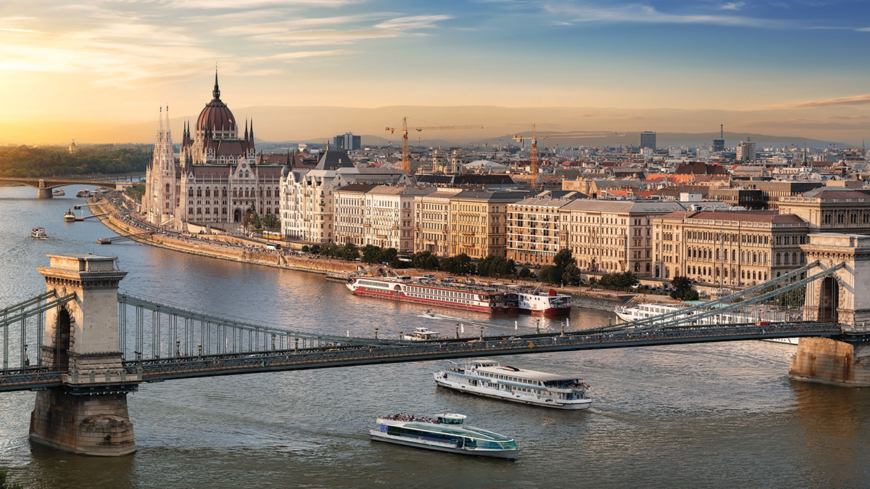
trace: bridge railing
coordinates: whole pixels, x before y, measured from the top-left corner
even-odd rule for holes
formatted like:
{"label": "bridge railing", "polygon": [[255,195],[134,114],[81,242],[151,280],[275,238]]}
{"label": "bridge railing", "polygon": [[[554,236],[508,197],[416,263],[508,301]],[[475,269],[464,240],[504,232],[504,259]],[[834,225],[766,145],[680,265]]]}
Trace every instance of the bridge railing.
{"label": "bridge railing", "polygon": [[187,310],[173,305],[162,304],[119,292],[119,344],[124,360],[188,357],[204,355],[281,350],[300,346],[304,348],[327,345],[380,345],[403,344],[399,341],[375,338],[362,338],[306,332],[264,325]]}
{"label": "bridge railing", "polygon": [[[45,320],[45,312],[74,300],[76,294],[69,294],[63,297],[57,297],[53,290],[25,300],[19,303],[0,310],[0,329],[2,329],[2,370],[4,374],[15,371],[42,366],[42,347],[44,342]],[[30,361],[31,353],[35,360]]]}

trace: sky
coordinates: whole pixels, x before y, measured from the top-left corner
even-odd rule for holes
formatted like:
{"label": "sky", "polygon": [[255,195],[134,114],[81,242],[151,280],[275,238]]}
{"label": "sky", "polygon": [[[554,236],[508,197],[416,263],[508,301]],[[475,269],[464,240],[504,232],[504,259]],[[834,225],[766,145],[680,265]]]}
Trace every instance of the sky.
{"label": "sky", "polygon": [[[391,107],[462,107],[453,120],[449,111],[407,113],[412,124],[470,124],[493,119],[490,107],[535,109],[536,120],[510,120],[510,124],[527,127],[535,121],[554,131],[584,130],[713,132],[726,119],[730,130],[857,142],[870,133],[870,68],[865,55],[870,38],[870,5],[865,1],[560,0],[546,1],[494,0],[463,1],[299,0],[46,0],[8,1],[0,2],[0,142],[33,144],[68,141],[78,136],[81,142],[122,142],[154,139],[140,130],[145,121],[155,128],[158,108],[169,106],[174,126],[195,117],[211,97],[215,66],[219,69],[222,97],[239,119],[276,108],[325,106],[364,109]],[[304,121],[294,120],[293,111],[280,110],[285,116],[259,132],[275,140],[297,140],[325,134],[307,134]],[[320,131],[370,133],[402,122],[392,111],[389,120],[326,123]],[[577,119],[552,115],[576,107]],[[492,135],[506,129],[490,123]]]}

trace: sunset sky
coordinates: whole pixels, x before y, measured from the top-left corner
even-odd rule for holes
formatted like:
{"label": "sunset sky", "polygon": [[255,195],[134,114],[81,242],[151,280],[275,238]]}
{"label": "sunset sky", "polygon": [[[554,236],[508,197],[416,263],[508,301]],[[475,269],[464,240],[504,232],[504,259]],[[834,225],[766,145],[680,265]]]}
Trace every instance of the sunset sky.
{"label": "sunset sky", "polygon": [[[147,141],[136,124],[156,120],[158,106],[169,106],[173,117],[194,119],[210,96],[217,63],[224,98],[239,119],[273,107],[316,106],[371,108],[390,106],[476,106],[481,121],[489,119],[486,106],[540,108],[540,117],[547,119],[547,108],[579,107],[587,116],[581,127],[553,118],[553,130],[643,130],[703,132],[715,131],[723,118],[731,121],[728,129],[856,142],[870,135],[870,67],[865,54],[870,41],[870,6],[864,1],[791,0],[787,1],[511,1],[249,0],[61,1],[28,0],[0,2],[0,91],[3,95],[0,141],[28,143],[66,142],[75,137],[86,142]],[[288,121],[281,127],[263,127],[259,136],[274,140],[300,140],[325,134],[306,132],[304,121]],[[399,120],[326,122],[322,131],[372,133]],[[417,120],[421,123],[476,123],[474,111],[463,110],[461,120]],[[614,114],[655,114],[658,108],[664,116],[631,122],[631,116],[613,120]]]}

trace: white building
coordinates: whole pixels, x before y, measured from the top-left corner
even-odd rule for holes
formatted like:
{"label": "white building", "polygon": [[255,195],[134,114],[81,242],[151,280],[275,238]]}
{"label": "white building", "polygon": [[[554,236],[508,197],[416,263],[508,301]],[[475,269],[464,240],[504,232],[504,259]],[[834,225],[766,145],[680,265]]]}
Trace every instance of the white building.
{"label": "white building", "polygon": [[428,251],[436,256],[449,257],[450,213],[450,199],[462,191],[458,189],[440,189],[436,192],[414,197],[414,253]]}

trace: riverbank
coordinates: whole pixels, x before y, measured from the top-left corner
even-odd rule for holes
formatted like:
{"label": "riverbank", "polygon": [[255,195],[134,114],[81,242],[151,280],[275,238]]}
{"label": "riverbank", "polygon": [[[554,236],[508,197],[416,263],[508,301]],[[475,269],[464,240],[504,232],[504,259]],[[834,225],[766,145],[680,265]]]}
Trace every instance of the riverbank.
{"label": "riverbank", "polygon": [[[153,235],[129,237],[133,241],[142,244],[205,257],[284,269],[325,275],[353,273],[362,269],[366,266],[359,263],[312,256],[297,256],[280,251],[258,251],[246,248],[246,241],[230,235],[193,235],[189,237],[159,232]],[[545,289],[552,289],[559,293],[571,295],[573,305],[580,308],[607,311],[612,311],[618,306],[638,296],[638,294],[599,290],[589,287],[561,287],[541,286]],[[133,219],[120,213],[116,207],[107,201],[103,201],[91,207],[93,213],[106,212],[99,220],[110,229],[121,235],[127,235],[147,232],[145,228],[138,227]],[[508,281],[486,277],[473,277],[476,281],[488,283],[498,282],[535,287],[541,284],[516,279]],[[432,274],[432,270],[404,269],[397,272],[407,275],[423,275]],[[648,296],[656,302],[672,302],[668,296]],[[437,272],[438,277],[453,276],[442,272]]]}

